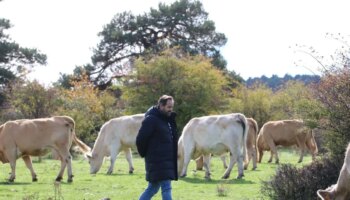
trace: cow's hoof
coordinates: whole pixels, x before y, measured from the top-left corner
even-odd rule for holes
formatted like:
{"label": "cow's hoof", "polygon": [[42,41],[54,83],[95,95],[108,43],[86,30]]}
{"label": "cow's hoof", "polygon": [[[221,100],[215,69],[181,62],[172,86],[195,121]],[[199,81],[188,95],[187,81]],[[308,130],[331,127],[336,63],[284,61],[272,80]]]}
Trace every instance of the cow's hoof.
{"label": "cow's hoof", "polygon": [[279,163],[278,159],[275,163],[275,164],[279,164]]}
{"label": "cow's hoof", "polygon": [[63,177],[57,177],[55,181],[57,182],[61,182],[62,178]]}
{"label": "cow's hoof", "polygon": [[211,180],[211,177],[209,176],[205,176],[204,178],[209,181]]}
{"label": "cow's hoof", "polygon": [[112,171],[108,171],[107,174],[107,175],[111,175],[112,173]]}
{"label": "cow's hoof", "polygon": [[34,178],[32,178],[32,182],[37,182],[38,180],[36,177]]}
{"label": "cow's hoof", "polygon": [[239,176],[238,174],[237,179],[241,179],[245,176],[242,174],[240,175]]}
{"label": "cow's hoof", "polygon": [[130,168],[132,169],[129,169],[129,174],[133,174],[134,168]]}
{"label": "cow's hoof", "polygon": [[268,160],[268,163],[271,163],[272,161],[273,160]]}
{"label": "cow's hoof", "polygon": [[229,177],[229,175],[225,175],[221,178],[224,179],[228,179]]}
{"label": "cow's hoof", "polygon": [[252,170],[256,170],[257,168],[258,167],[253,167]]}
{"label": "cow's hoof", "polygon": [[72,175],[68,177],[67,181],[68,183],[72,183],[73,181],[73,179],[74,175]]}
{"label": "cow's hoof", "polygon": [[188,175],[186,174],[184,174],[180,176],[180,178],[184,178]]}
{"label": "cow's hoof", "polygon": [[303,161],[299,160],[298,163],[301,163]]}
{"label": "cow's hoof", "polygon": [[13,179],[11,178],[7,180],[9,181],[7,182],[13,183],[14,181],[14,177]]}

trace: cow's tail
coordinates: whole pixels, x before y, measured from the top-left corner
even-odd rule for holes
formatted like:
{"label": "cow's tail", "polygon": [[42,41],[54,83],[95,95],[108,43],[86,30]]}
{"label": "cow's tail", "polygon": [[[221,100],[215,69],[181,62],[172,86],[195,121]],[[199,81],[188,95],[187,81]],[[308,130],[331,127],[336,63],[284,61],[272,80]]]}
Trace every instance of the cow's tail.
{"label": "cow's tail", "polygon": [[76,134],[75,133],[75,123],[73,119],[69,117],[65,117],[65,121],[69,124],[71,135],[72,133],[72,138],[74,143],[78,146],[82,153],[86,154],[90,152],[91,152],[91,148],[83,142],[77,138]]}
{"label": "cow's tail", "polygon": [[254,148],[256,155],[255,153],[256,157],[256,162],[258,159],[258,155],[259,155],[258,151],[257,142],[258,132],[259,130],[257,122],[253,119],[251,117],[251,120],[250,120],[253,124],[255,126],[253,126],[255,130],[255,139],[254,137],[255,150]]}
{"label": "cow's tail", "polygon": [[247,144],[248,128],[249,128],[248,123],[246,117],[242,114],[238,114],[239,123],[242,125],[243,129],[243,135],[242,139],[243,147],[243,152],[244,160],[243,158],[245,165],[248,161],[247,148],[246,142]]}
{"label": "cow's tail", "polygon": [[91,148],[76,137],[75,132],[73,135],[73,139],[74,143],[78,146],[83,153],[86,154],[90,152],[91,152]]}

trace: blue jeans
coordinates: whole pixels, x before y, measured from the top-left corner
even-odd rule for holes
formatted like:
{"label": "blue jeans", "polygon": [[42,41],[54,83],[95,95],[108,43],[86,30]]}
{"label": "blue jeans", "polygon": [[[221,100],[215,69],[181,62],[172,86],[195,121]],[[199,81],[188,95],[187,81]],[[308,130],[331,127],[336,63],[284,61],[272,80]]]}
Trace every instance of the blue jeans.
{"label": "blue jeans", "polygon": [[140,200],[149,200],[158,192],[160,187],[161,187],[162,195],[162,200],[170,200],[172,199],[171,194],[171,180],[162,180],[164,181],[155,182],[151,183],[150,181],[148,185],[148,186],[142,194],[139,199]]}

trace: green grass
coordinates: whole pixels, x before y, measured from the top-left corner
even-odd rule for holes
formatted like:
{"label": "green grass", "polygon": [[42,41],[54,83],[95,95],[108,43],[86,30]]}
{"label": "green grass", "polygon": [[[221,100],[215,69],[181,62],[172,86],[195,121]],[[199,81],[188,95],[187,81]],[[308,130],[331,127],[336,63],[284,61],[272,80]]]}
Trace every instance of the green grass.
{"label": "green grass", "polygon": [[[60,167],[60,162],[56,160],[45,159],[40,163],[34,161],[33,165],[38,177],[38,182],[31,183],[31,174],[21,159],[17,160],[17,168],[16,179],[14,183],[8,183],[6,180],[10,171],[10,164],[0,164],[0,199],[59,199],[71,200],[84,199],[101,199],[107,197],[114,200],[125,200],[138,199],[139,195],[143,192],[147,184],[145,180],[144,161],[135,155],[133,160],[135,168],[134,174],[128,175],[128,166],[124,156],[119,155],[112,175],[105,175],[109,164],[109,160],[105,161],[102,168],[97,175],[89,175],[89,165],[86,160],[76,159],[73,162],[73,167],[74,181],[70,184],[66,182],[67,178],[65,173],[64,179],[61,184],[55,187],[54,182]],[[261,199],[260,186],[262,180],[268,180],[275,172],[277,165],[267,163],[269,153],[266,152],[262,163],[258,165],[258,169],[255,171],[250,170],[252,165],[249,165],[249,169],[245,171],[245,177],[240,180],[234,179],[237,175],[237,165],[235,165],[230,177],[227,181],[221,179],[225,169],[223,167],[219,157],[214,157],[211,162],[212,179],[208,181],[204,179],[204,171],[200,171],[194,172],[195,167],[195,163],[191,160],[187,177],[179,180],[172,182],[174,200],[212,200],[217,199],[221,200],[228,199]],[[279,150],[280,162],[296,164],[299,157],[295,152],[284,150]],[[309,155],[304,158],[303,164],[297,164],[297,166],[301,166],[311,162],[311,158]],[[159,192],[153,199],[162,199]],[[221,193],[217,192],[221,189]]]}

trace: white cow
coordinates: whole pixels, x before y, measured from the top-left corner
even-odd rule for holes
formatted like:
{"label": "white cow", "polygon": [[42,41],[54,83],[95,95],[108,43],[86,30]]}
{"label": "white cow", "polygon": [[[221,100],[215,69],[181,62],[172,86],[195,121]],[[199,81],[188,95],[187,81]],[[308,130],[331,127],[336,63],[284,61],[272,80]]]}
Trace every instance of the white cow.
{"label": "white cow", "polygon": [[141,126],[141,124],[144,118],[144,114],[135,114],[137,115],[124,116],[117,118],[112,119],[105,123],[102,127],[95,142],[92,152],[89,154],[87,156],[89,160],[91,174],[96,174],[102,166],[103,160],[105,156],[110,156],[111,160],[110,166],[106,174],[112,174],[114,166],[117,156],[122,149],[125,152],[126,158],[129,164],[129,173],[133,173],[134,168],[132,161],[131,147],[136,147],[136,137]]}
{"label": "white cow", "polygon": [[188,165],[191,159],[195,159],[202,155],[204,159],[204,168],[206,169],[206,173],[205,177],[209,179],[210,175],[209,163],[210,159],[210,154],[214,154],[221,155],[226,152],[230,152],[230,163],[222,178],[227,179],[230,175],[230,173],[236,161],[238,162],[238,178],[242,178],[244,174],[243,169],[243,160],[246,153],[246,143],[248,130],[247,119],[243,114],[237,113],[232,114],[207,116],[198,118],[194,118],[189,121],[184,128],[184,129],[178,143],[178,168],[180,177],[185,177],[187,172]]}
{"label": "white cow", "polygon": [[[253,160],[253,168],[251,169],[255,170],[257,167],[257,151],[256,142],[258,134],[258,125],[256,121],[252,118],[247,118],[248,125],[249,127],[248,132],[248,136],[246,141],[247,149],[247,154],[244,163],[244,169],[247,169],[249,164],[250,160]],[[198,170],[202,170],[203,168],[203,158],[202,156],[196,160],[196,169]],[[226,161],[226,153],[221,156],[220,157],[223,163],[223,165],[225,169],[228,168]]]}

